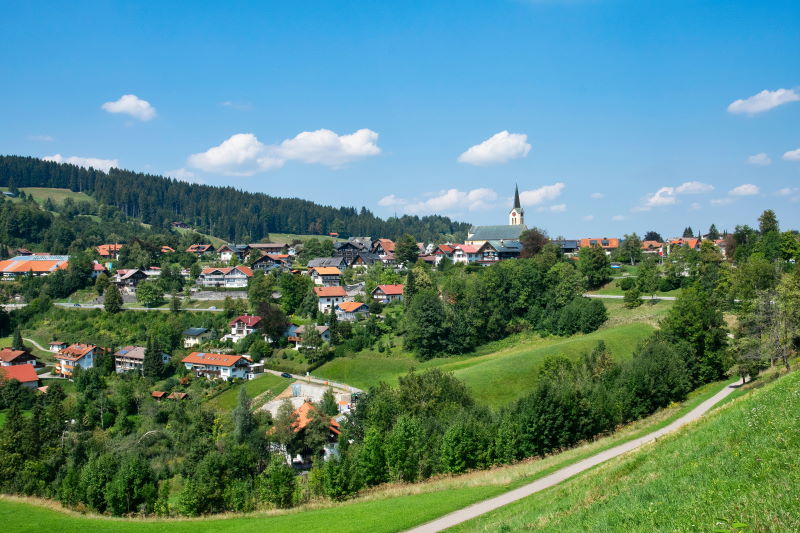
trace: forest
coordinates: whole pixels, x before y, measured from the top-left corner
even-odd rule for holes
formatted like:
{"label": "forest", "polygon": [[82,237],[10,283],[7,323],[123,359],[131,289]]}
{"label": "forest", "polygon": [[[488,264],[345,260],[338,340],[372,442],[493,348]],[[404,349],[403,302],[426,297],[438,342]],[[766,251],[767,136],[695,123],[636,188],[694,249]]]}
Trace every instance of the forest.
{"label": "forest", "polygon": [[156,228],[168,228],[172,221],[182,221],[198,231],[216,236],[230,242],[256,242],[272,233],[314,234],[325,235],[336,231],[341,237],[366,236],[397,239],[407,232],[428,243],[447,238],[458,242],[464,238],[470,225],[436,215],[422,217],[405,215],[382,220],[365,208],[323,206],[297,198],[279,198],[260,193],[250,193],[232,188],[195,184],[164,177],[113,168],[107,173],[93,169],[86,169],[72,165],[43,161],[33,157],[0,156],[0,186],[64,188],[92,195],[99,203],[115,207],[124,215],[136,218]]}

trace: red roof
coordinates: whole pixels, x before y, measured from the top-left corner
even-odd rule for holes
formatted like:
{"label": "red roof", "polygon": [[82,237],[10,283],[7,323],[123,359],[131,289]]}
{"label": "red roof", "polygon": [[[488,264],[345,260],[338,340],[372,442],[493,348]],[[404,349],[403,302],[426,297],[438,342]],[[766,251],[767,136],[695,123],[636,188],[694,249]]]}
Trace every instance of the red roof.
{"label": "red roof", "polygon": [[17,358],[25,354],[26,352],[19,350],[14,350],[10,348],[3,348],[0,352],[0,360],[4,362],[9,363],[13,361]]}
{"label": "red roof", "polygon": [[346,297],[347,294],[343,286],[333,286],[331,287],[314,287],[314,291],[318,298],[321,297]]}
{"label": "red roof", "polygon": [[[294,413],[297,417],[292,426],[295,432],[298,432],[306,427],[310,423],[317,411],[316,407],[310,402],[307,401],[294,411]],[[340,434],[341,432],[339,423],[334,418],[330,418],[330,424],[329,428],[333,433]]]}
{"label": "red roof", "polygon": [[161,253],[171,253],[176,251],[171,247],[164,244],[161,248]]}
{"label": "red roof", "polygon": [[186,249],[186,252],[194,253],[203,252],[209,251],[213,249],[212,245],[208,244],[193,244]]}
{"label": "red roof", "polygon": [[255,326],[257,323],[261,321],[261,317],[253,315],[242,315],[229,322],[229,325],[232,326],[239,322],[243,322],[246,326],[251,327]]}
{"label": "red roof", "polygon": [[95,262],[92,267],[93,269],[93,271],[99,271],[103,272],[107,271],[106,267],[104,265]]}
{"label": "red roof", "polygon": [[366,304],[359,302],[343,302],[337,305],[342,311],[347,312],[353,312],[357,310],[362,307],[366,307]]}
{"label": "red roof", "polygon": [[76,361],[87,355],[88,353],[97,348],[97,346],[88,344],[75,343],[59,351],[57,356],[60,358],[69,359]]}
{"label": "red roof", "polygon": [[473,245],[459,244],[454,247],[455,249],[459,249],[465,253],[470,254],[476,254],[480,248],[479,246]]}
{"label": "red roof", "polygon": [[38,382],[39,379],[32,364],[23,364],[21,365],[16,365],[0,367],[0,376],[5,379],[14,379],[21,383]]}
{"label": "red roof", "polygon": [[187,363],[206,365],[231,367],[241,359],[244,358],[240,355],[221,354],[213,353],[192,352],[181,361]]}
{"label": "red roof", "polygon": [[375,290],[379,289],[386,295],[403,295],[404,285],[402,284],[391,284],[389,285],[378,285]]}
{"label": "red roof", "polygon": [[154,398],[161,398],[165,396],[166,394],[166,392],[162,391],[153,391],[150,395]]}
{"label": "red roof", "polygon": [[123,246],[122,244],[103,244],[105,245],[100,245],[96,247],[99,255],[103,257],[109,257],[113,255],[118,254]]}
{"label": "red roof", "polygon": [[11,273],[25,273],[30,272],[39,273],[52,272],[56,270],[66,270],[68,267],[68,260],[20,260],[14,261],[10,260],[0,261],[0,271]]}
{"label": "red roof", "polygon": [[450,245],[444,244],[437,246],[437,248],[435,252],[434,250],[434,254],[452,254],[454,250],[454,247]]}
{"label": "red roof", "polygon": [[580,240],[580,247],[590,247],[596,244],[601,247],[605,249],[619,248],[619,238],[585,238]]}
{"label": "red roof", "polygon": [[379,243],[384,252],[389,253],[393,252],[395,249],[395,244],[392,240],[388,239],[378,239],[378,243]]}

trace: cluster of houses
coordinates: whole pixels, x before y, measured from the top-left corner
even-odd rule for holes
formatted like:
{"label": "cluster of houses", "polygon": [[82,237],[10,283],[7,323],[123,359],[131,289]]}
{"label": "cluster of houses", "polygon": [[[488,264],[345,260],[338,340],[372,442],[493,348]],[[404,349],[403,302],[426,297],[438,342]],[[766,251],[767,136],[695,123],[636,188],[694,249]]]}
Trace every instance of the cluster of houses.
{"label": "cluster of houses", "polygon": [[0,350],[0,380],[15,380],[25,387],[34,388],[39,387],[39,378],[36,371],[36,368],[43,366],[34,356],[27,351],[10,348],[4,348]]}

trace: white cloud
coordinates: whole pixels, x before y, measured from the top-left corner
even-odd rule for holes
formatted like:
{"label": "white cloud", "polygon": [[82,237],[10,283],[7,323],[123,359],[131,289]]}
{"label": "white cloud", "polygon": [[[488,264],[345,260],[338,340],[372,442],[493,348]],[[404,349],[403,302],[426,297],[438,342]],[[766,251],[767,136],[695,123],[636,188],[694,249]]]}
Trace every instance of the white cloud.
{"label": "white cloud", "polygon": [[406,201],[398,197],[394,193],[389,195],[385,196],[378,201],[378,205],[386,207],[392,206],[405,205]]}
{"label": "white cloud", "polygon": [[753,184],[743,184],[729,191],[728,195],[729,194],[733,196],[749,196],[756,195],[760,192],[760,188]]}
{"label": "white cloud", "polygon": [[210,172],[216,172],[228,175],[250,176],[256,173],[282,167],[288,160],[297,160],[309,163],[317,163],[335,167],[359,158],[380,154],[380,149],[376,144],[379,134],[367,129],[361,129],[352,134],[340,136],[329,130],[322,129],[312,132],[303,132],[291,139],[284,140],[280,145],[266,145],[260,142],[254,134],[248,133],[235,134],[220,144],[200,153],[190,155],[186,163],[191,167]]}
{"label": "white cloud", "polygon": [[785,152],[782,157],[784,160],[791,161],[800,161],[800,148],[797,149]]}
{"label": "white cloud", "polygon": [[622,221],[627,219],[627,217],[623,215],[615,215],[611,217],[612,221]]}
{"label": "white cloud", "polygon": [[554,184],[540,187],[536,189],[520,192],[520,200],[522,205],[526,206],[537,205],[549,200],[552,200],[559,197],[565,187],[565,183],[559,182]]}
{"label": "white cloud", "polygon": [[527,135],[523,134],[513,134],[505,130],[494,135],[488,139],[477,145],[472,146],[458,157],[459,162],[475,165],[487,165],[504,163],[512,159],[526,157],[532,146],[527,141]]}
{"label": "white cloud", "polygon": [[148,121],[154,118],[157,114],[155,109],[149,102],[139,98],[135,95],[131,94],[122,95],[117,101],[103,103],[101,107],[102,109],[111,113],[121,113],[126,114],[143,121]]}
{"label": "white cloud", "polygon": [[767,111],[784,104],[800,100],[800,94],[798,94],[792,89],[783,89],[782,88],[774,91],[764,90],[748,98],[735,100],[727,108],[728,112],[736,114],[747,114],[751,115]]}
{"label": "white cloud", "polygon": [[558,213],[566,211],[566,204],[557,204],[555,205],[538,207],[537,211],[541,212],[545,212]]}
{"label": "white cloud", "polygon": [[789,187],[781,189],[776,193],[780,196],[789,196],[795,193],[800,192],[800,189],[793,187],[791,188]]}
{"label": "white cloud", "polygon": [[43,160],[61,163],[71,164],[87,168],[91,167],[97,170],[101,170],[107,172],[112,168],[119,166],[119,161],[116,159],[109,159],[89,158],[74,156],[64,157],[60,154],[56,154],[49,156],[42,157]]}
{"label": "white cloud", "polygon": [[702,205],[701,204],[697,202],[693,202],[690,206],[690,209],[693,210],[697,210],[701,209]]}
{"label": "white cloud", "polygon": [[590,221],[594,220],[594,215],[584,215],[582,218],[582,220],[586,221]]}
{"label": "white cloud", "polygon": [[772,161],[768,154],[763,152],[756,154],[752,155],[747,158],[747,163],[752,165],[765,166],[770,165]]}
{"label": "white cloud", "polygon": [[682,184],[675,189],[675,194],[698,194],[707,193],[713,191],[714,187],[712,185],[703,183],[698,181],[689,181]]}
{"label": "white cloud", "polygon": [[633,208],[632,211],[646,211],[650,210],[654,207],[659,207],[673,205],[678,202],[677,195],[696,194],[708,193],[715,189],[712,185],[696,181],[687,181],[676,187],[665,186],[660,188],[654,193],[648,194],[643,200],[641,205]]}
{"label": "white cloud", "polygon": [[55,141],[55,137],[48,135],[31,135],[26,138],[31,141],[44,142],[51,142]]}
{"label": "white cloud", "polygon": [[349,135],[338,135],[331,130],[320,129],[312,132],[302,132],[292,139],[284,140],[276,151],[280,157],[289,160],[299,160],[309,163],[317,163],[336,167],[359,158],[376,155],[382,152],[377,145],[378,133],[368,129],[361,129]]}
{"label": "white cloud", "polygon": [[248,102],[241,102],[233,101],[227,100],[229,101],[224,101],[220,103],[221,106],[226,107],[237,110],[243,111],[247,111],[253,108],[252,104]]}
{"label": "white cloud", "polygon": [[714,199],[713,199],[709,202],[714,206],[722,206],[731,204],[735,201],[734,199],[729,197]]}
{"label": "white cloud", "polygon": [[497,193],[491,189],[485,188],[474,189],[466,192],[454,188],[442,191],[424,201],[408,203],[405,210],[411,213],[420,213],[446,211],[457,209],[466,209],[470,211],[491,208],[498,197]]}
{"label": "white cloud", "polygon": [[592,193],[591,192],[590,197],[593,199],[601,199],[605,197],[604,193],[596,192]]}

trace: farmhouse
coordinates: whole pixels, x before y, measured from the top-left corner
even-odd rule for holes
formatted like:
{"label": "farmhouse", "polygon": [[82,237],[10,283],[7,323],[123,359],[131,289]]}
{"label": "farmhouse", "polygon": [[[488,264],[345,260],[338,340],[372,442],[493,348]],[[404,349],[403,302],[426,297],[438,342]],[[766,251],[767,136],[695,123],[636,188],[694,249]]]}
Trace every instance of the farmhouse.
{"label": "farmhouse", "polygon": [[393,254],[395,250],[395,244],[392,240],[388,239],[377,239],[374,243],[372,249],[372,253],[382,257],[388,254]]}
{"label": "farmhouse", "polygon": [[23,350],[15,350],[11,348],[3,348],[0,352],[0,366],[4,366],[29,365],[35,366],[39,360],[28,352]]}
{"label": "farmhouse", "polygon": [[147,275],[143,270],[137,269],[118,269],[112,278],[112,282],[118,285],[122,289],[126,290],[126,292],[132,292],[138,284],[147,279]]}
{"label": "farmhouse", "polygon": [[219,268],[215,267],[207,268],[203,269],[196,282],[203,287],[220,288],[243,288],[247,287],[248,281],[253,274],[252,270],[246,266],[241,265],[233,267],[223,267]]}
{"label": "farmhouse", "polygon": [[352,238],[347,241],[334,243],[334,255],[344,258],[346,264],[350,264],[359,252],[369,251],[371,246],[366,245],[365,242],[359,239]]}
{"label": "farmhouse", "polygon": [[89,344],[75,343],[59,351],[55,356],[56,364],[53,371],[63,377],[71,377],[75,368],[79,367],[84,369],[88,369],[93,367],[97,356],[105,350],[94,345]]}
{"label": "farmhouse", "polygon": [[182,332],[183,340],[183,347],[188,348],[199,345],[211,338],[212,334],[211,331],[206,328],[197,327],[195,328],[189,328]]}
{"label": "farmhouse", "polygon": [[369,309],[366,304],[359,302],[343,302],[336,305],[335,310],[338,319],[345,321],[356,321],[359,315],[366,317],[369,313]]}
{"label": "farmhouse", "polygon": [[182,361],[187,369],[191,370],[199,377],[204,377],[208,379],[213,379],[218,378],[228,380],[235,378],[246,379],[247,372],[250,361],[242,355],[234,355],[198,352],[193,352],[186,356]]}
{"label": "farmhouse", "polygon": [[344,287],[338,286],[332,287],[314,287],[314,291],[318,299],[318,310],[323,313],[327,313],[337,305],[345,301],[347,294]]}
{"label": "farmhouse", "polygon": [[251,269],[256,270],[269,271],[278,268],[285,270],[291,268],[291,257],[287,254],[280,254],[268,253],[263,255],[251,263]]}
{"label": "farmhouse", "polygon": [[[117,373],[123,373],[131,371],[135,371],[142,372],[144,363],[145,351],[145,347],[137,346],[125,346],[114,353],[115,367]],[[162,363],[166,364],[170,362],[170,356],[162,351],[161,355]]]}
{"label": "farmhouse", "polygon": [[0,379],[7,380],[16,380],[22,385],[29,388],[37,388],[39,385],[39,378],[33,366],[28,364],[21,364],[23,365],[4,366],[0,367]]}
{"label": "farmhouse", "polygon": [[392,284],[390,285],[378,285],[372,292],[372,297],[374,300],[384,304],[396,301],[402,301],[403,295],[404,285],[400,284]]}
{"label": "farmhouse", "polygon": [[382,262],[382,259],[376,254],[369,252],[358,252],[349,264],[350,267],[357,268],[366,268],[373,264],[377,262]]}

